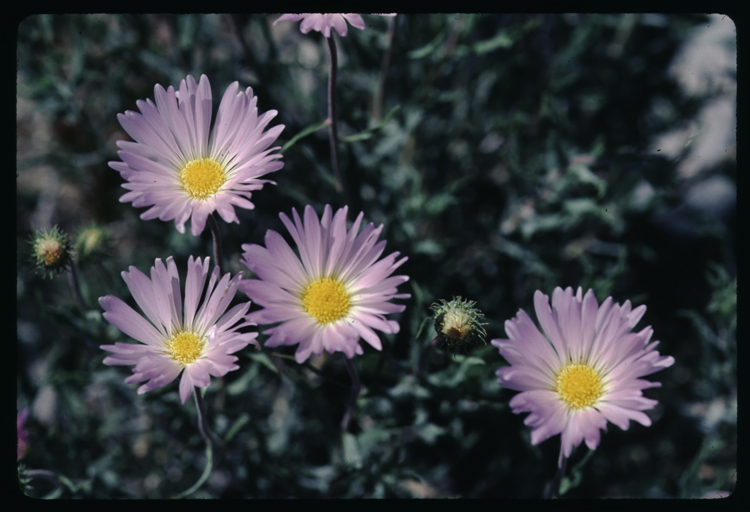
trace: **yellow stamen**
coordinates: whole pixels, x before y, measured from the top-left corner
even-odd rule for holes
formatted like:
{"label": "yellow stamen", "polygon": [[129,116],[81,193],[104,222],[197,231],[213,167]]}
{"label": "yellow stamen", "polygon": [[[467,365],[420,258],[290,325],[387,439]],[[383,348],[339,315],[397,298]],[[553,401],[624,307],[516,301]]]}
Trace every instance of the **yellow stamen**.
{"label": "yellow stamen", "polygon": [[222,166],[218,163],[211,159],[200,159],[190,161],[186,165],[180,172],[179,177],[183,190],[196,199],[205,199],[211,195],[215,195],[226,180],[225,172]]}
{"label": "yellow stamen", "polygon": [[333,322],[345,316],[349,311],[351,304],[349,295],[345,290],[343,283],[334,278],[329,277],[315,280],[307,285],[302,295],[303,309],[321,324],[325,324]]}
{"label": "yellow stamen", "polygon": [[589,366],[584,364],[570,364],[564,368],[557,374],[556,379],[555,391],[559,394],[561,400],[565,402],[570,409],[580,409],[592,406],[603,394],[602,378],[598,372]]}
{"label": "yellow stamen", "polygon": [[167,343],[167,348],[173,358],[184,366],[193,363],[200,356],[204,343],[197,335],[191,332],[179,332],[172,337]]}

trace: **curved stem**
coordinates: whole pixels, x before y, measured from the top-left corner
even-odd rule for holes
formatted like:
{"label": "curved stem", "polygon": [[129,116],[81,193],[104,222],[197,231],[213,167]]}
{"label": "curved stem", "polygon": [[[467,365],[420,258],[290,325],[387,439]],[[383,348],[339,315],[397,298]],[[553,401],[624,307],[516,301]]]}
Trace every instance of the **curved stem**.
{"label": "curved stem", "polygon": [[220,274],[223,272],[221,271],[222,265],[221,238],[218,223],[217,223],[213,213],[209,215],[207,220],[213,236],[213,245],[215,264],[219,269]]}
{"label": "curved stem", "polygon": [[202,474],[196,483],[188,489],[172,497],[172,499],[180,499],[190,495],[199,489],[206,481],[210,475],[213,465],[213,450],[212,445],[209,441],[206,445],[206,465]]}
{"label": "curved stem", "polygon": [[560,485],[565,472],[568,458],[562,456],[562,460],[559,465],[558,470],[549,487],[546,492],[545,499],[557,499]]}
{"label": "curved stem", "polygon": [[347,408],[341,422],[341,432],[346,432],[347,428],[361,390],[361,381],[358,373],[350,358],[345,357],[344,355],[347,369],[352,380],[352,388],[347,403]]}
{"label": "curved stem", "polygon": [[337,75],[337,52],[335,40],[333,34],[327,38],[330,61],[330,67],[328,89],[328,109],[329,131],[329,137],[332,167],[337,181],[337,185],[336,190],[341,194],[344,204],[348,204],[348,197],[339,164],[338,140],[337,121],[337,112],[335,91]]}
{"label": "curved stem", "polygon": [[202,397],[200,388],[196,386],[193,391],[198,415],[198,428],[206,444],[206,465],[203,472],[196,483],[186,490],[172,497],[172,499],[179,499],[190,495],[199,489],[209,477],[213,467],[213,448],[212,433],[208,425],[206,417],[205,405]]}

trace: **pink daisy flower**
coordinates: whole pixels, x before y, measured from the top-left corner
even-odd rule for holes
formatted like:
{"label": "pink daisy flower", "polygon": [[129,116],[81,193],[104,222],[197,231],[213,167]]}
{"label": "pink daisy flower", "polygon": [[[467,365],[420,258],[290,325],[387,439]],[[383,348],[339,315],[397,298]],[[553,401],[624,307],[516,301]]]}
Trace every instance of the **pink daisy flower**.
{"label": "pink daisy flower", "polygon": [[[295,14],[284,14],[275,21],[274,25],[282,21],[301,21],[300,30],[303,34],[307,34],[311,30],[322,32],[325,37],[330,37],[332,27],[342,37],[347,35],[348,31],[347,21],[354,27],[362,30],[366,28],[365,22],[360,14],[352,13],[299,13]],[[381,16],[395,16],[397,13],[372,13]]]}
{"label": "pink daisy flower", "polygon": [[105,311],[103,315],[107,321],[142,344],[119,343],[99,347],[113,354],[103,359],[105,365],[134,365],[133,374],[124,381],[129,384],[148,380],[138,388],[138,395],[169,384],[182,372],[179,388],[180,400],[185,404],[195,386],[203,388],[210,386],[210,376],[219,377],[239,368],[235,363],[238,357],[229,355],[252,343],[257,346],[257,332],[243,333],[237,330],[254,324],[245,318],[251,302],[237,305],[226,311],[234,297],[243,274],[239,273],[231,279],[229,272],[219,279],[219,269],[215,267],[205,288],[210,258],[201,259],[190,256],[185,285],[184,310],[180,289],[180,280],[176,265],[171,257],[167,258],[166,265],[158,258],[151,270],[151,279],[134,267],[130,267],[129,272],[122,272],[122,276],[137,304],[146,315],[146,319],[117,297],[111,296],[100,297],[99,302]]}
{"label": "pink daisy flower", "polygon": [[643,397],[642,390],[660,386],[659,382],[650,382],[639,378],[669,367],[674,363],[674,357],[661,355],[655,349],[659,341],[648,343],[654,330],[649,326],[636,333],[631,332],[646,311],[644,304],[632,310],[629,300],[620,306],[609,297],[599,306],[592,289],[583,296],[580,286],[575,295],[569,286],[565,291],[558,287],[553,291],[551,310],[548,296],[537,290],[534,296],[535,311],[542,328],[541,332],[522,309],[516,317],[505,322],[505,331],[510,339],[496,339],[491,342],[511,365],[497,370],[500,385],[522,392],[511,398],[510,404],[514,413],[530,412],[524,423],[532,427],[531,442],[535,445],[557,434],[561,434],[560,465],[583,440],[591,451],[597,448],[600,440],[600,429],[606,430],[608,420],[624,430],[628,429],[630,419],[649,427],[651,420],[643,411],[654,407],[658,401]]}
{"label": "pink daisy flower", "polygon": [[381,342],[374,329],[388,333],[398,333],[399,324],[383,315],[404,311],[405,306],[390,303],[390,299],[407,299],[411,294],[397,294],[397,285],[408,281],[407,275],[390,276],[408,257],[397,260],[400,253],[396,252],[378,260],[386,245],[385,241],[377,241],[384,226],[375,227],[371,222],[360,232],[363,213],[359,214],[350,230],[346,228],[347,207],[341,208],[333,215],[331,205],[326,205],[320,221],[310,205],[304,209],[304,222],[293,208],[294,224],[283,212],[279,216],[298,246],[299,258],[278,232],[269,230],[265,238],[266,248],[252,243],[243,245],[243,264],[256,273],[259,279],[242,280],[239,288],[264,309],[251,313],[247,319],[263,324],[280,323],[264,332],[271,335],[265,343],[267,347],[300,344],[294,357],[301,364],[313,353],[342,351],[348,359],[363,352],[358,340],[362,338],[377,350],[382,350]]}
{"label": "pink daisy flower", "polygon": [[155,104],[149,99],[135,102],[141,113],[129,111],[117,116],[124,130],[137,142],[118,141],[120,161],[109,162],[109,166],[118,171],[126,182],[122,186],[130,191],[120,198],[120,202],[132,202],[134,207],[152,206],[140,216],[145,220],[157,218],[166,221],[174,219],[177,230],[184,234],[186,221],[191,218],[191,233],[197,236],[203,231],[208,215],[215,211],[227,222],[239,223],[233,206],[252,210],[251,192],[262,188],[265,183],[275,182],[258,178],[282,168],[281,155],[273,152],[279,147],[269,148],[283,129],[283,124],[263,131],[277,113],[274,109],[258,117],[257,100],[249,86],[244,92],[240,91],[238,82],[231,83],[221,101],[214,126],[211,131],[212,95],[208,78],[203,74],[198,84],[191,75],[181,81],[178,92],[171,86],[165,91],[161,84],[154,87]]}

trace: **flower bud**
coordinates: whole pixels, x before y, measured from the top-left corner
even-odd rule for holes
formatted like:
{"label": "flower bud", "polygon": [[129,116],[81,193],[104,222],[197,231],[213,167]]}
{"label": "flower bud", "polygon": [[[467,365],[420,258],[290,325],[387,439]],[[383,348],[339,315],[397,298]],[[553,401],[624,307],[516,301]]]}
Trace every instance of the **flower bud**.
{"label": "flower bud", "polygon": [[55,225],[51,230],[37,230],[30,242],[32,245],[32,255],[36,269],[41,271],[45,276],[53,277],[72,266],[73,250],[71,240],[65,233]]}
{"label": "flower bud", "polygon": [[106,228],[95,223],[92,223],[78,232],[75,242],[77,262],[83,263],[100,259],[107,256],[112,244],[112,239],[110,233]]}
{"label": "flower bud", "polygon": [[485,318],[483,313],[474,307],[475,301],[464,300],[459,296],[448,302],[442,299],[437,303],[432,304],[431,308],[434,312],[435,318],[435,328],[438,338],[454,348],[475,346],[480,341],[486,344],[485,340],[486,332],[482,326],[487,324],[481,321]]}

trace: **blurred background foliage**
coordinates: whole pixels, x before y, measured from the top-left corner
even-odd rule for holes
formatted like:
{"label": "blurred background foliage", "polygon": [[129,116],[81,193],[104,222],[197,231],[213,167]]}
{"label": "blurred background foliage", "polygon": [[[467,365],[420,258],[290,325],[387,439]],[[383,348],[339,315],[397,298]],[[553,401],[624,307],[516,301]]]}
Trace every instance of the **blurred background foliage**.
{"label": "blurred background foliage", "polygon": [[[736,89],[735,36],[731,20],[714,15],[608,14],[602,15],[434,14],[364,17],[369,27],[337,38],[339,53],[338,103],[342,165],[350,195],[350,219],[363,210],[367,221],[384,224],[388,250],[410,256],[399,272],[411,276],[403,290],[411,293],[398,335],[382,335],[383,349],[354,358],[364,387],[347,434],[338,431],[350,382],[341,355],[314,357],[302,366],[291,361],[292,347],[239,353],[241,369],[213,382],[206,395],[211,425],[225,441],[210,478],[194,497],[540,497],[556,469],[559,437],[531,447],[528,430],[507,405],[514,392],[499,388],[494,371],[506,363],[489,344],[453,356],[438,347],[418,373],[415,369],[433,334],[429,305],[459,295],[474,300],[487,317],[488,339],[505,337],[503,322],[522,308],[533,316],[533,291],[550,294],[555,286],[593,288],[600,302],[608,296],[649,306],[641,325],[652,325],[662,353],[675,356],[676,365],[651,377],[664,385],[645,394],[658,400],[649,429],[634,423],[625,433],[612,425],[593,455],[583,445],[573,453],[562,497],[699,497],[733,490],[736,479],[736,171],[734,121]],[[172,222],[140,221],[140,211],[119,202],[121,177],[106,164],[116,158],[116,140],[130,140],[116,121],[116,113],[135,109],[136,99],[152,98],[154,84],[175,85],[188,74],[210,77],[215,107],[230,82],[254,88],[260,111],[279,110],[275,123],[286,124],[279,146],[327,117],[328,50],[320,33],[300,34],[298,23],[272,24],[277,15],[41,15],[23,19],[17,30],[17,397],[21,408],[30,408],[28,453],[20,463],[66,475],[71,487],[36,478],[24,492],[37,497],[168,497],[196,482],[205,462],[194,404],[180,405],[174,383],[142,396],[123,381],[131,368],[105,367],[99,345],[127,339],[100,317],[99,295],[130,296],[118,273],[133,265],[145,271],[155,259],[173,255],[182,269],[189,255],[213,257],[209,229],[200,237],[178,234]],[[236,210],[242,224],[221,224],[227,269],[238,273],[242,243],[262,243],[267,228],[286,233],[277,215],[310,204],[320,213],[327,202],[337,206],[326,129],[319,129],[284,149],[285,168],[271,177],[278,182],[253,195],[256,210]],[[93,223],[103,228],[108,240],[100,254],[78,260],[86,308],[77,306],[64,276],[48,281],[32,271],[28,240],[34,230],[58,225],[74,238]],[[690,60],[696,39],[716,53]]]}

